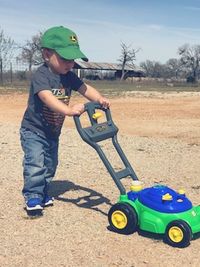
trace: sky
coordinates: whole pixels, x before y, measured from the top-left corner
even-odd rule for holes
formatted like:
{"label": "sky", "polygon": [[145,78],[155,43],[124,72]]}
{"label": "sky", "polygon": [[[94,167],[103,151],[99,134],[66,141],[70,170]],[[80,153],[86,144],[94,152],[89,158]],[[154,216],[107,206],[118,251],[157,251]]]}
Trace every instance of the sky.
{"label": "sky", "polygon": [[32,36],[53,26],[64,26],[74,31],[77,35],[81,49],[91,62],[101,62],[116,63],[120,57],[121,53],[121,43],[125,43],[129,47],[140,51],[136,55],[136,64],[148,60],[157,61],[164,63],[171,58],[178,58],[178,48],[185,44],[195,45],[200,44],[200,0],[169,0],[165,1],[159,0],[56,0],[22,0],[18,1],[14,0],[0,0],[0,30],[3,30],[5,36],[9,37],[22,46],[27,40],[31,40]]}

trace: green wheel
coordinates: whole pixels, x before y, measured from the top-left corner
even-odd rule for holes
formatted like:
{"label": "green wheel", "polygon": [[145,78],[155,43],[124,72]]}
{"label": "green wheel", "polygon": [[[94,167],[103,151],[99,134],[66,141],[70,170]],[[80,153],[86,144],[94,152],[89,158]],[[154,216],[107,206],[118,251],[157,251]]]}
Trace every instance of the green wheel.
{"label": "green wheel", "polygon": [[108,219],[112,230],[118,233],[123,234],[127,234],[125,235],[131,234],[136,231],[138,224],[138,217],[136,212],[134,208],[128,204],[126,203],[118,203],[114,205],[113,205],[110,210],[108,214]]}
{"label": "green wheel", "polygon": [[190,228],[188,224],[184,221],[180,220],[176,220],[168,224],[168,225],[165,232],[164,241],[168,244],[174,247],[178,247],[181,248],[186,247],[189,245],[192,238],[192,233]]}

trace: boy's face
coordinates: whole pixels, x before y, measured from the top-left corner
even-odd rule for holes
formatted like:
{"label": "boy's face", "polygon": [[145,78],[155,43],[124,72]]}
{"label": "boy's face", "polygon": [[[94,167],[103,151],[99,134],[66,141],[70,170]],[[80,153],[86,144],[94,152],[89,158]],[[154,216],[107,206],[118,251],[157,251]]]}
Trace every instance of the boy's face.
{"label": "boy's face", "polygon": [[44,51],[44,57],[45,61],[48,65],[52,71],[53,72],[59,74],[65,74],[73,68],[74,64],[74,60],[68,60],[63,58],[58,55],[55,51],[49,49]]}

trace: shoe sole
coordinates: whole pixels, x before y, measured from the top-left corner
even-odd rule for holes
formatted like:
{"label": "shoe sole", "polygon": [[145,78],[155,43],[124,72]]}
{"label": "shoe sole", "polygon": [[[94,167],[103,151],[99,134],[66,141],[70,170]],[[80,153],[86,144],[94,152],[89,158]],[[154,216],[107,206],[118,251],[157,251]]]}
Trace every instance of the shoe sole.
{"label": "shoe sole", "polygon": [[41,209],[37,209],[39,210],[26,210],[27,214],[29,217],[30,218],[37,218],[43,216],[43,210]]}
{"label": "shoe sole", "polygon": [[54,198],[52,197],[53,198],[48,198],[50,199],[46,202],[44,203],[43,201],[43,207],[47,207],[55,205],[54,204]]}
{"label": "shoe sole", "polygon": [[35,211],[33,210],[37,211],[35,210],[41,210],[44,208],[40,205],[35,205],[37,206],[31,207],[26,206],[26,210],[29,211]]}
{"label": "shoe sole", "polygon": [[53,201],[51,201],[53,200],[49,201],[43,205],[45,206],[43,207],[49,207],[54,205]]}

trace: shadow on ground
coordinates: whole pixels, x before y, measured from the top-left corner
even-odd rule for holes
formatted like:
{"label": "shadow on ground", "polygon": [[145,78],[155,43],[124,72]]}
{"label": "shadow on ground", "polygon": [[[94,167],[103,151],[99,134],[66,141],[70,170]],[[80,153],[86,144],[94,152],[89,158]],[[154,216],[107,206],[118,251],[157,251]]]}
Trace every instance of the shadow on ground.
{"label": "shadow on ground", "polygon": [[[103,204],[109,205],[108,210],[112,204],[109,199],[105,197],[100,193],[91,189],[75,184],[72,182],[65,180],[61,180],[63,181],[52,181],[51,184],[49,191],[49,194],[55,198],[56,200],[61,201],[68,203],[72,203],[77,206],[81,208],[84,208],[94,210],[99,212],[106,216],[107,216],[107,213],[102,210],[99,206]],[[68,198],[64,196],[63,196],[66,192],[70,192],[68,191],[77,191],[77,198]],[[80,197],[78,196],[80,191],[85,195]]]}

